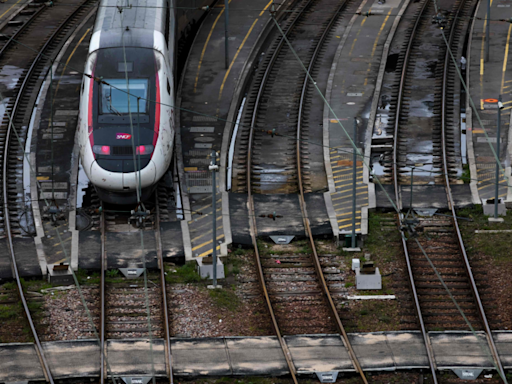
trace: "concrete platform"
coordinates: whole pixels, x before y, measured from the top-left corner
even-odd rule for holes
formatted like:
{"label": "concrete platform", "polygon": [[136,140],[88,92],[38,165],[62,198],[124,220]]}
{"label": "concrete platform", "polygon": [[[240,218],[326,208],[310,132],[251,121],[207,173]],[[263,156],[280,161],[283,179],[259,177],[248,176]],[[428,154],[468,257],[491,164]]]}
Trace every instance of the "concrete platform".
{"label": "concrete platform", "polygon": [[[510,129],[512,95],[510,85],[512,78],[512,63],[508,54],[508,43],[511,33],[508,23],[491,22],[490,27],[491,37],[490,41],[489,60],[485,59],[485,23],[484,19],[487,11],[485,4],[480,3],[475,16],[473,28],[470,34],[468,50],[470,51],[467,63],[468,68],[466,80],[469,84],[469,93],[467,103],[470,97],[475,104],[476,110],[467,106],[467,134],[468,162],[470,166],[474,197],[476,201],[493,197],[495,192],[495,167],[496,162],[491,146],[496,149],[497,135],[497,123],[498,113],[497,104],[492,101],[502,94],[504,107],[501,114],[500,149],[500,162],[506,174],[500,172],[499,181],[499,196],[508,200],[512,199],[512,188],[506,186],[510,184],[511,137],[512,133]],[[508,3],[494,2],[491,5],[491,15],[499,15],[500,19],[508,20],[512,15],[512,9]],[[484,129],[489,137],[490,142],[488,144]],[[476,119],[478,114],[482,124]]]}
{"label": "concrete platform", "polygon": [[[291,194],[267,195],[257,194],[253,195],[258,227],[258,236],[262,236],[267,237],[273,235],[292,235],[300,237],[305,237],[305,231],[299,203],[299,198],[297,194]],[[241,194],[229,193],[229,198],[230,216],[233,244],[252,245],[250,234],[249,220],[247,206],[247,194]],[[332,230],[325,205],[324,195],[320,193],[307,193],[305,197],[311,228],[314,236],[332,236]],[[267,216],[275,212],[278,217],[275,221]]]}
{"label": "concrete platform", "polygon": [[[190,339],[171,338],[173,371],[176,376],[200,377],[205,376],[230,376],[287,375],[288,369],[277,339],[272,336],[257,337],[237,337]],[[420,332],[385,332],[348,334],[364,371],[388,371],[412,369],[428,369],[425,347]],[[298,374],[305,375],[328,371],[353,372],[352,364],[339,335],[301,335],[284,337],[289,348]],[[149,341],[141,339],[107,340],[107,354],[111,372],[116,375],[151,375],[153,371],[156,377],[165,377],[165,359],[162,339],[153,339],[153,351],[151,356]],[[99,377],[99,346],[96,340],[43,342],[46,357],[56,379]],[[486,341],[480,332],[477,339],[469,332],[430,332],[430,337],[438,369],[471,368],[493,369],[479,343]],[[15,344],[0,344],[0,382],[43,380],[43,376],[33,343]],[[496,331],[493,335],[505,369],[512,369],[512,331]]]}
{"label": "concrete platform", "polygon": [[[211,224],[205,225],[207,216],[195,214],[199,211],[209,215],[211,213],[212,175],[208,169],[211,159],[212,151],[220,152],[225,142],[229,142],[232,126],[229,122],[226,135],[226,123],[236,87],[254,45],[269,19],[269,13],[261,11],[270,3],[266,0],[255,0],[249,3],[241,0],[231,0],[229,16],[229,68],[225,67],[224,44],[224,3],[214,6],[205,19],[195,39],[185,66],[178,94],[177,105],[188,110],[179,110],[176,141],[179,172],[189,236],[183,238],[188,260],[211,255],[214,246],[211,237]],[[225,153],[219,156],[220,171],[218,175],[218,198],[219,221],[217,227],[218,241],[227,245],[231,243],[228,202],[221,194],[226,191],[225,178]],[[221,254],[227,253],[227,248],[216,244]]]}

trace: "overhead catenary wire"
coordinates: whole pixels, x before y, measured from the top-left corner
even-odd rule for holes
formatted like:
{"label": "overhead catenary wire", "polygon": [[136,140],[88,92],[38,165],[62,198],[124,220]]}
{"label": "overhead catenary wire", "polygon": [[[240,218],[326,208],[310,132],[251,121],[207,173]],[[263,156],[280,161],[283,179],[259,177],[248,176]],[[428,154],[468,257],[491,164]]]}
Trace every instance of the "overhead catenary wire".
{"label": "overhead catenary wire", "polygon": [[[126,8],[130,9],[134,8],[151,9],[170,9],[186,11],[206,11],[204,12],[221,11],[224,9],[224,5],[216,6],[190,7],[184,6],[163,6],[139,5],[129,4]],[[365,17],[385,17],[389,15],[373,11],[371,10],[364,12],[344,12],[345,15],[355,15]],[[244,8],[242,9],[233,8],[228,11],[231,13],[244,13],[251,12],[260,13],[266,11],[266,8]],[[103,5],[92,2],[90,3],[77,6],[83,8],[118,8],[117,6],[111,5]],[[58,1],[52,3],[51,7],[68,6],[77,7],[76,4]],[[461,20],[487,20],[487,17],[469,16],[460,17]],[[492,22],[497,22],[512,23],[512,19],[494,18],[488,18]],[[13,0],[2,2],[2,4],[9,5],[17,5],[21,6],[25,5]],[[294,9],[281,9],[280,13],[293,13]],[[410,16],[400,16],[403,19],[415,19],[418,17]],[[452,12],[449,10],[442,10],[448,17]],[[389,14],[390,17],[394,17],[399,16],[398,14]],[[313,10],[309,13],[321,12],[322,11]],[[275,3],[276,7],[280,3]],[[425,18],[430,18],[430,16],[425,16]]]}
{"label": "overhead catenary wire", "polygon": [[[159,103],[162,105],[188,112],[201,116],[212,118],[214,118],[219,121],[222,121],[228,123],[234,124],[236,123],[229,120],[208,114],[198,112],[187,108],[179,107],[173,105],[169,105],[165,103],[155,101],[148,98],[139,98],[151,103]],[[106,82],[101,78],[94,77],[76,68],[70,66],[68,67],[78,72],[85,76],[107,85],[118,90],[118,91],[123,92],[128,94],[130,93],[125,90],[117,87]],[[370,173],[379,184],[381,184],[377,175],[372,172],[370,167],[363,161],[366,167],[370,168]],[[27,46],[19,41],[13,39],[14,42],[31,50],[36,51],[32,48]],[[319,143],[313,142],[309,140],[303,140],[307,143],[320,146],[325,147],[324,145]],[[362,159],[367,158],[358,151],[358,156]],[[334,150],[342,151],[342,149],[334,147],[327,147]],[[250,129],[257,129],[254,127],[249,127],[243,124],[240,125]],[[341,127],[344,128],[340,120],[341,119],[336,119]],[[493,147],[488,139],[491,150]],[[512,187],[511,185],[507,183],[507,187]],[[286,136],[277,134],[276,136]],[[130,96],[139,97],[136,95],[132,95]],[[352,151],[347,151],[348,153],[352,153]],[[391,200],[388,195],[388,200],[392,201]],[[62,63],[55,61],[59,64],[63,64]],[[348,135],[350,140],[351,142],[350,135]],[[41,54],[45,57],[47,55]]]}
{"label": "overhead catenary wire", "polygon": [[[133,156],[134,173],[136,180],[138,175],[138,181],[136,186],[137,194],[137,203],[138,210],[142,210],[145,215],[145,207],[141,199],[142,195],[141,167],[140,164],[141,151],[139,151],[138,158],[138,164],[136,160],[135,137],[133,128],[133,124],[131,108],[131,97],[129,85],[128,66],[126,55],[126,50],[124,36],[128,29],[123,27],[124,17],[123,9],[130,9],[125,5],[118,7],[119,15],[121,19],[123,57],[124,63],[124,70],[126,82],[127,98],[128,109],[131,133],[131,140]],[[144,223],[138,222],[139,227],[141,250],[141,255],[143,267],[144,290],[146,311],[150,349],[151,371],[153,384],[156,384],[156,380],[154,358],[154,351],[150,307],[149,298],[145,248],[144,241]],[[140,111],[139,106],[141,97],[137,97],[137,110],[138,146],[140,146]],[[158,82],[158,73],[156,77]],[[165,268],[162,264],[160,267]]]}
{"label": "overhead catenary wire", "polygon": [[[147,98],[140,97],[140,99],[150,103],[155,103],[175,109],[193,114],[199,116],[216,119],[216,120],[235,125],[236,122],[218,116],[195,111],[181,106],[172,105]],[[128,94],[126,90],[115,86],[103,80],[103,78],[93,76],[80,69],[68,65],[68,67],[84,76],[94,80],[99,83],[107,85],[121,92]],[[293,138],[314,145],[331,149],[332,150],[344,151],[342,148],[325,146],[323,144],[308,140]],[[272,134],[270,131],[253,127],[249,125],[240,123],[240,127],[254,130],[258,129],[258,130]],[[14,39],[13,40],[14,42],[32,51],[37,52],[36,50]],[[365,166],[370,169],[370,175],[376,179],[378,184],[380,184],[378,177],[374,173],[369,166],[365,162]],[[370,159],[371,157],[364,156],[359,150],[358,157],[362,159]],[[491,142],[488,139],[487,141],[493,153],[495,154],[494,148]],[[287,137],[289,136],[277,133],[275,135],[276,137]],[[509,184],[508,179],[505,175],[505,180],[507,180],[507,187],[512,188],[512,184]],[[339,125],[343,127],[341,121],[337,118]],[[137,99],[138,96],[134,94],[129,94]],[[58,61],[54,61],[59,65],[63,63]],[[482,127],[484,126],[479,118],[479,120]],[[505,174],[502,167],[502,174]],[[347,153],[352,153],[352,151],[347,151]],[[47,57],[44,53],[41,55]],[[473,105],[472,99],[470,98]]]}
{"label": "overhead catenary wire", "polygon": [[[220,120],[220,119],[219,118],[219,120]],[[361,157],[362,157],[362,156],[361,155]]]}
{"label": "overhead catenary wire", "polygon": [[[302,62],[291,44],[288,40],[285,33],[280,27],[278,23],[273,19],[277,29],[279,30],[283,38],[286,42],[299,63],[306,74],[309,77],[317,92],[320,96],[327,107],[338,122],[349,141],[355,151],[362,157],[360,152],[349,134],[338,117],[336,115],[334,111],[329,103],[325,98],[321,91],[318,87],[316,83]],[[479,340],[474,329],[458,304],[456,304],[457,308],[472,331],[478,342]],[[385,190],[380,182],[379,183],[380,187],[382,188],[386,195],[386,196],[395,209],[399,215],[399,220],[402,221],[402,218],[399,211],[397,207],[391,199],[389,195]],[[503,381],[507,384],[507,380],[502,371],[496,365],[496,363],[492,357],[491,360]],[[450,296],[454,299],[449,289],[446,285],[443,278],[440,274],[436,273],[436,275],[441,282],[443,286]],[[459,74],[457,63],[454,58],[446,38],[443,32],[443,37],[452,58]],[[433,264],[424,249],[421,246],[422,252],[427,259],[433,268]],[[370,171],[371,174],[373,172],[364,159],[363,158],[363,163]],[[486,353],[488,351],[488,344],[486,349],[481,344],[481,346]],[[469,95],[469,93],[466,87],[465,88]],[[402,238],[404,235],[402,231]],[[493,335],[488,335],[491,337]],[[447,187],[449,188],[449,184]]]}

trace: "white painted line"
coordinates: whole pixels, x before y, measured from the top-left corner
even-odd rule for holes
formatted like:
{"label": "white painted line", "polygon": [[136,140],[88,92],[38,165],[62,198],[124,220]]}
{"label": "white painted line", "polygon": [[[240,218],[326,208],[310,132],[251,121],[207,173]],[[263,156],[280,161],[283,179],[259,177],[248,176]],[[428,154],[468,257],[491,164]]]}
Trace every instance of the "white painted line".
{"label": "white painted line", "polygon": [[[59,140],[64,138],[64,134],[53,134],[53,140]],[[52,135],[50,134],[43,134],[43,140],[50,140],[52,139]]]}
{"label": "white painted line", "polygon": [[[478,138],[477,136],[477,143],[484,143],[488,142],[492,143],[496,143],[496,137],[490,137],[488,138],[479,136]],[[503,143],[503,139],[500,139],[500,143]]]}
{"label": "white painted line", "polygon": [[[37,168],[37,172],[40,173],[51,173],[52,171],[52,167],[50,166],[41,166]],[[54,171],[55,173],[59,173],[60,171],[60,166],[54,166]]]}
{"label": "white painted line", "polygon": [[232,166],[234,155],[235,144],[242,113],[246,99],[246,97],[244,97],[241,104],[239,111],[234,129],[232,135],[231,142],[229,148],[228,158],[227,179],[227,191],[231,190],[232,174]]}
{"label": "white painted line", "polygon": [[396,299],[396,296],[394,295],[364,295],[360,296],[347,296],[347,299],[352,300],[392,300]]}
{"label": "white painted line", "polygon": [[490,233],[512,233],[512,230],[475,230],[474,232],[478,234],[481,233],[481,234]]}
{"label": "white painted line", "polygon": [[195,148],[205,149],[212,148],[212,144],[210,143],[196,143],[195,146]]}
{"label": "white painted line", "polygon": [[213,133],[215,130],[215,128],[213,127],[191,127],[190,130],[191,133]]}
{"label": "white painted line", "polygon": [[77,116],[78,114],[78,110],[57,110],[55,114],[55,116]]}
{"label": "white painted line", "polygon": [[[68,195],[68,193],[66,192],[55,192],[54,195],[55,195],[55,199],[60,200],[66,200]],[[40,192],[40,196],[39,198],[40,200],[47,199],[53,199],[53,195],[52,192]]]}
{"label": "white painted line", "polygon": [[[53,186],[55,190],[60,189],[62,189],[67,190],[68,186],[68,183],[66,182],[55,182]],[[41,189],[46,190],[50,190],[52,189],[52,185],[51,181],[47,182],[41,182]]]}

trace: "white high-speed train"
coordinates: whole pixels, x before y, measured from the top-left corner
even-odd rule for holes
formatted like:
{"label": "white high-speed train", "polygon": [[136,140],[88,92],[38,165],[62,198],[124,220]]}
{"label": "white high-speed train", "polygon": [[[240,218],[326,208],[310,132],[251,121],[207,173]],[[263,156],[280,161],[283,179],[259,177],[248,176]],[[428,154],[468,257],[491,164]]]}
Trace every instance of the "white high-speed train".
{"label": "white high-speed train", "polygon": [[84,77],[82,84],[79,118],[79,141],[82,166],[102,200],[116,204],[132,204],[137,202],[137,188],[141,187],[141,201],[149,197],[171,162],[175,129],[174,122],[174,93],[175,31],[174,0],[133,0],[129,2],[113,0],[102,0],[97,16],[84,72],[94,78]]}

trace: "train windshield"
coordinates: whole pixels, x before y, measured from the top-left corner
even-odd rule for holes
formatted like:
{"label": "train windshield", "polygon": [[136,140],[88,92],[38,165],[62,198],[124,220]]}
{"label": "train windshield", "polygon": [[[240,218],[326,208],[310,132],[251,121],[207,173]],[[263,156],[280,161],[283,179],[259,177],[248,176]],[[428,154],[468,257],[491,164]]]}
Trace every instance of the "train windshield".
{"label": "train windshield", "polygon": [[128,79],[128,87],[125,79],[104,79],[106,84],[102,84],[101,89],[101,110],[103,114],[114,114],[118,115],[130,113],[146,113],[147,105],[148,83],[148,79]]}

